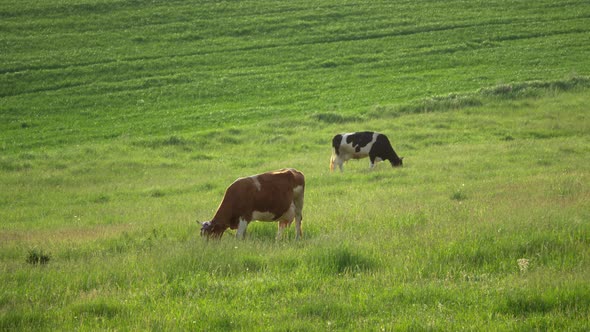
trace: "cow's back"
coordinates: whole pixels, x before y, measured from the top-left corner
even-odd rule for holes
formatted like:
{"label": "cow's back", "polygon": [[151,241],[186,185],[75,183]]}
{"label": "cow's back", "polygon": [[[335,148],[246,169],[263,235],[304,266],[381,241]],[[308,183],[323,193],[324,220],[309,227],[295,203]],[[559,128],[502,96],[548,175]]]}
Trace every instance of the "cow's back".
{"label": "cow's back", "polygon": [[367,157],[375,140],[379,133],[371,132],[356,132],[352,133],[342,134],[342,141],[339,147],[339,154],[346,160],[353,158],[355,159]]}
{"label": "cow's back", "polygon": [[[264,212],[271,212],[277,217],[283,214],[291,205],[294,200],[296,195],[303,194],[304,182],[304,177],[302,173],[293,169],[282,169],[277,171],[260,174],[250,177],[255,189],[252,196],[253,197],[252,206],[255,211]],[[298,193],[295,189],[300,186]]]}
{"label": "cow's back", "polygon": [[303,173],[295,169],[284,169],[287,171],[291,173],[293,177],[293,189],[295,189],[299,186],[301,186],[303,189],[305,186],[305,178]]}

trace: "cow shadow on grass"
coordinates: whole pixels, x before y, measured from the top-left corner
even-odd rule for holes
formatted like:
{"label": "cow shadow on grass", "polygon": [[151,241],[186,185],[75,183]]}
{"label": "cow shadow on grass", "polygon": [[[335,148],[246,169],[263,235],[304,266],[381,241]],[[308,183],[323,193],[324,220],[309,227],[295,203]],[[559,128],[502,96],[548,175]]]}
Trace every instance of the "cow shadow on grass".
{"label": "cow shadow on grass", "polygon": [[[245,241],[257,240],[264,241],[275,241],[277,236],[278,226],[278,222],[251,222],[247,228],[247,232],[245,237]],[[285,229],[279,241],[296,241],[295,237],[296,235],[295,220],[291,225]],[[305,229],[305,222],[303,222],[303,237],[300,241],[306,241],[317,237],[319,233],[313,229]],[[228,230],[225,232],[224,237],[229,237],[236,238],[236,230]]]}

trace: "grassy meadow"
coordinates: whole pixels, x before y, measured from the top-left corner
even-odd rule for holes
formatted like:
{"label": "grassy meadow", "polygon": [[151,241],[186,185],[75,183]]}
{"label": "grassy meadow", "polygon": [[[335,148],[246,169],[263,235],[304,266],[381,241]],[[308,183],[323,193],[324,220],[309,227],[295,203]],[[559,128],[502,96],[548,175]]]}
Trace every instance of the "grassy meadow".
{"label": "grassy meadow", "polygon": [[[0,0],[0,311],[0,330],[195,330],[324,331],[463,330],[590,330],[590,119],[590,4],[586,1],[324,1],[208,1],[74,0],[30,1]],[[276,223],[250,223],[247,239],[239,242],[229,230],[219,242],[200,239],[197,222],[211,219],[227,187],[235,178],[284,167],[295,167],[307,175],[302,241],[294,241],[294,226],[275,242]],[[343,173],[328,171],[333,134],[369,129],[387,134],[405,166],[394,170],[383,162],[370,172],[368,159],[346,163]]]}

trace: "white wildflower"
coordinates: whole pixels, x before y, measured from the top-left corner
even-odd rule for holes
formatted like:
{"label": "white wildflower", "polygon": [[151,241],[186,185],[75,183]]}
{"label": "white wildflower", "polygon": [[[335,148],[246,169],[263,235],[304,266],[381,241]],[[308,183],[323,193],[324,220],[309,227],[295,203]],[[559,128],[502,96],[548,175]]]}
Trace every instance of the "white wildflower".
{"label": "white wildflower", "polygon": [[525,272],[528,270],[529,264],[529,260],[525,258],[521,258],[517,260],[517,262],[518,266],[521,272]]}

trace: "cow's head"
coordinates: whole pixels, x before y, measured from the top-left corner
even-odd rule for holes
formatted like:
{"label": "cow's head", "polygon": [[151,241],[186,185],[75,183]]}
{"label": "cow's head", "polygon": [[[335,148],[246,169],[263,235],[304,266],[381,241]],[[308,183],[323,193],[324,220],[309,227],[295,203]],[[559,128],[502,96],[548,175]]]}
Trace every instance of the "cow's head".
{"label": "cow's head", "polygon": [[220,238],[222,235],[225,229],[221,228],[216,225],[212,224],[210,220],[206,222],[202,222],[201,224],[201,228],[200,232],[201,236],[203,236],[209,238],[211,237],[216,238]]}
{"label": "cow's head", "polygon": [[401,157],[396,160],[391,160],[391,163],[392,167],[403,167],[403,159],[405,158]]}

